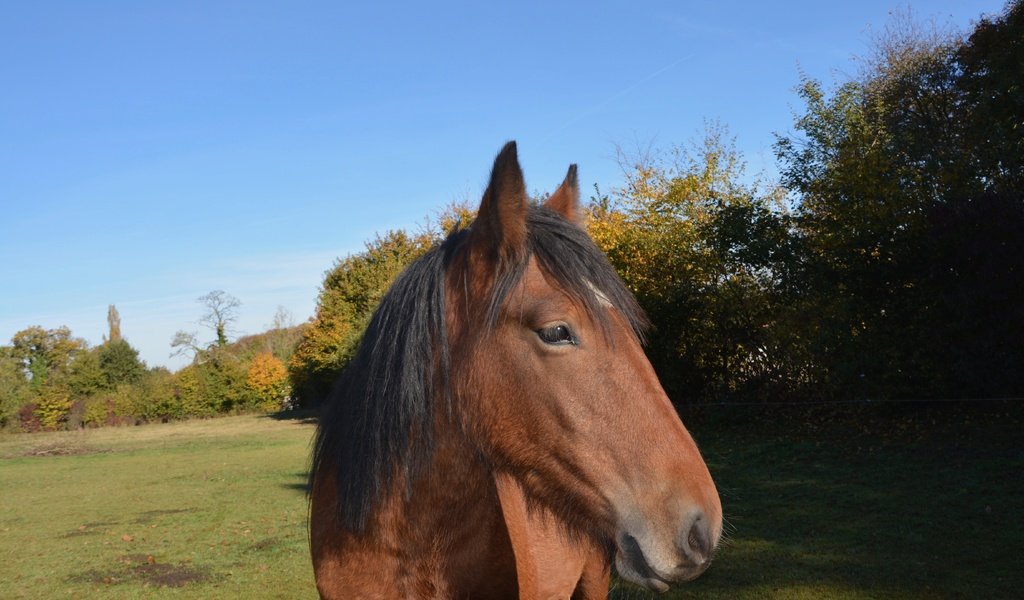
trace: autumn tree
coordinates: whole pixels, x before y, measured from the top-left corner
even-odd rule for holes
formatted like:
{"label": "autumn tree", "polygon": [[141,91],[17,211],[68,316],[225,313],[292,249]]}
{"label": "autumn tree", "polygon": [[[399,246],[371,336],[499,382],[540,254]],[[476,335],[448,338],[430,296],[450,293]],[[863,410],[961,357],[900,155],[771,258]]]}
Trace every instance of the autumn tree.
{"label": "autumn tree", "polygon": [[38,326],[32,326],[18,332],[12,337],[11,355],[19,361],[31,383],[32,389],[37,389],[49,382],[60,383],[66,378],[71,363],[75,355],[87,348],[84,340],[72,337],[70,329],[64,326],[48,330]]}
{"label": "autumn tree", "polygon": [[247,376],[247,383],[254,397],[254,403],[257,408],[268,411],[280,410],[289,393],[289,383],[287,369],[282,361],[269,352],[264,352],[255,356],[250,365]]}
{"label": "autumn tree", "polygon": [[57,383],[47,383],[38,390],[35,400],[36,404],[34,412],[43,428],[49,430],[58,429],[66,420],[73,403],[68,388],[64,385]]}
{"label": "autumn tree", "polygon": [[619,155],[626,184],[607,195],[598,194],[591,208],[590,233],[639,300],[653,323],[647,351],[666,388],[675,400],[720,398],[743,394],[756,387],[786,388],[794,383],[789,354],[793,347],[778,328],[786,306],[782,294],[790,272],[783,267],[790,247],[783,196],[778,188],[747,183],[743,161],[725,127],[709,122],[702,136],[687,146]]}

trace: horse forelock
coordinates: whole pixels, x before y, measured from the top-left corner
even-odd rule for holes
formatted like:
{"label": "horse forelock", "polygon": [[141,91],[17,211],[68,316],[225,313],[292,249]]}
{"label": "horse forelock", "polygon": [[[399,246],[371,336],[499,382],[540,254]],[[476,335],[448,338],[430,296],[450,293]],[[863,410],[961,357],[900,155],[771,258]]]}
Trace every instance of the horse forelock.
{"label": "horse forelock", "polygon": [[[490,273],[470,273],[464,258],[469,230],[456,231],[413,263],[398,276],[373,315],[353,358],[337,381],[323,409],[314,444],[310,489],[318,483],[317,473],[330,468],[337,490],[337,512],[343,526],[355,532],[364,530],[373,511],[394,486],[397,477],[405,480],[407,493],[432,460],[434,425],[439,398],[455,414],[461,409],[452,402],[451,377],[453,367],[447,319],[473,319],[457,326],[477,340],[495,330],[508,296],[520,281],[532,256],[548,278],[606,331],[613,325],[606,309],[613,306],[641,339],[648,322],[635,299],[585,231],[545,207],[531,205],[527,212],[527,250],[514,265],[495,263]],[[471,297],[467,279],[483,275],[490,281],[484,297]],[[450,292],[473,311],[447,310],[446,299]],[[448,278],[452,265],[461,265],[466,271]],[[446,290],[446,285],[458,286],[460,280],[465,289]]]}

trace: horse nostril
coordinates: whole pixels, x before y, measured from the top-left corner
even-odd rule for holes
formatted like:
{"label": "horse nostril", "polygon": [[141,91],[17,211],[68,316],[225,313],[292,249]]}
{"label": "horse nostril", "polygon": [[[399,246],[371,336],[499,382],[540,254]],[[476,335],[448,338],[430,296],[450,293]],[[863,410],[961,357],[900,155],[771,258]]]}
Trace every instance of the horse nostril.
{"label": "horse nostril", "polygon": [[684,549],[686,555],[695,565],[702,565],[709,561],[711,553],[710,533],[707,519],[702,514],[698,514],[694,519],[687,533],[686,542]]}

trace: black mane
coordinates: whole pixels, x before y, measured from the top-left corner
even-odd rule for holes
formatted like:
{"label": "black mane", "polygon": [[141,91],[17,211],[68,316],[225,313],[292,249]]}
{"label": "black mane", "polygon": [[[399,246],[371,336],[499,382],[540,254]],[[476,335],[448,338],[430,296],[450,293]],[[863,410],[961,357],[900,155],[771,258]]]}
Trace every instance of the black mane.
{"label": "black mane", "polygon": [[[400,473],[411,484],[431,461],[435,399],[450,397],[449,376],[451,365],[445,319],[445,274],[458,250],[466,243],[468,230],[457,231],[403,270],[382,300],[365,332],[354,357],[340,377],[323,408],[314,444],[309,490],[313,489],[319,471],[332,469],[337,487],[337,512],[343,526],[354,531],[363,531],[371,514]],[[545,207],[530,206],[527,215],[527,250],[520,263],[496,273],[490,299],[478,299],[488,307],[486,321],[480,324],[481,335],[494,327],[506,297],[521,277],[530,256],[535,256],[543,272],[605,328],[609,322],[596,287],[641,336],[647,319],[606,258],[584,231]]]}

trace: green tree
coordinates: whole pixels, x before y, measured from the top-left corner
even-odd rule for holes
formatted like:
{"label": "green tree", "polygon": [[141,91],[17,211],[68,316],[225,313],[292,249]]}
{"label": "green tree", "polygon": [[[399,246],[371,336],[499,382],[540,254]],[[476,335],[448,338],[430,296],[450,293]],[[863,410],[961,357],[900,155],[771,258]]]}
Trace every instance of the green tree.
{"label": "green tree", "polygon": [[175,397],[185,416],[200,417],[207,417],[215,415],[219,407],[215,397],[212,401],[206,392],[199,365],[193,364],[182,369],[175,373],[173,383]]}
{"label": "green tree", "polygon": [[1023,391],[1016,366],[1023,356],[1020,337],[1006,332],[1020,330],[1024,322],[1010,289],[1024,287],[1017,232],[1022,225],[1019,180],[1019,133],[1011,124],[1024,122],[1020,99],[1002,100],[1020,68],[1020,3],[1016,1],[998,21],[983,21],[966,45],[958,34],[925,28],[897,19],[879,38],[861,73],[827,93],[817,81],[804,79],[798,91],[806,106],[795,122],[795,133],[779,137],[775,148],[782,164],[783,181],[799,201],[795,224],[804,248],[802,312],[809,316],[804,327],[824,388],[836,396],[907,397],[992,394],[997,389]]}
{"label": "green tree", "polygon": [[452,203],[426,222],[416,233],[411,234],[403,230],[389,232],[367,243],[364,251],[339,260],[325,276],[314,317],[302,331],[301,338],[288,364],[293,396],[299,404],[309,406],[319,403],[327,394],[333,382],[351,359],[364,330],[381,299],[395,278],[404,268],[455,229],[467,225],[474,213],[465,203]]}
{"label": "green tree", "polygon": [[92,396],[110,388],[110,382],[101,363],[101,353],[103,346],[77,353],[71,363],[68,384],[70,390],[74,396],[79,397]]}
{"label": "green tree", "polygon": [[364,252],[350,256],[338,262],[326,275],[318,301],[316,313],[291,359],[290,372],[294,388],[302,404],[311,405],[320,401],[326,394],[333,381],[352,357],[359,340],[374,310],[393,280],[405,267],[429,248],[432,239],[427,236],[411,236],[403,231],[394,231],[378,237],[367,245]]}
{"label": "green tree", "polygon": [[963,145],[972,151],[968,154],[976,178],[991,192],[1003,195],[1019,195],[1024,188],[1024,128],[1021,117],[1024,113],[1024,2],[1018,0],[1007,4],[1002,14],[995,17],[983,17],[976,26],[966,42],[957,49],[956,64],[963,72],[956,82],[957,88],[963,95],[960,113],[965,117]]}
{"label": "green tree", "polygon": [[133,383],[138,381],[145,372],[145,366],[138,356],[138,351],[134,348],[123,338],[116,341],[108,341],[97,349],[100,366],[106,378],[108,387],[112,388],[124,383]]}
{"label": "green tree", "polygon": [[0,427],[8,427],[16,422],[19,409],[30,401],[31,394],[29,381],[26,376],[22,360],[16,356],[12,346],[0,346]]}
{"label": "green tree", "polygon": [[148,422],[165,422],[171,420],[183,418],[185,414],[179,398],[175,392],[175,377],[165,368],[155,368],[145,372],[133,386],[138,392],[134,408],[134,414]]}

